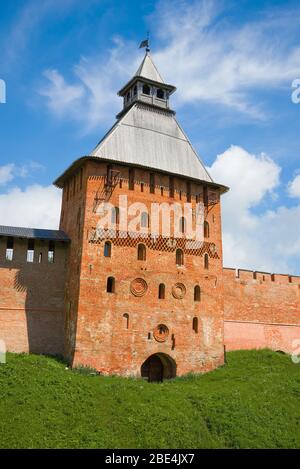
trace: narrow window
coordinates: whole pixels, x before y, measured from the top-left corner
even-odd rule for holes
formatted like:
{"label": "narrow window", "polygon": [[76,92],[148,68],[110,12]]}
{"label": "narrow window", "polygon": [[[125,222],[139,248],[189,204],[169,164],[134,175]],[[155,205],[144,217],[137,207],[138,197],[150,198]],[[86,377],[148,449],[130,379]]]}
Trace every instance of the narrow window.
{"label": "narrow window", "polygon": [[150,193],[155,193],[155,177],[154,173],[150,173]]}
{"label": "narrow window", "polygon": [[12,261],[13,259],[14,243],[14,239],[12,238],[7,238],[6,256],[6,260],[8,261]]}
{"label": "narrow window", "polygon": [[112,224],[119,224],[119,220],[120,216],[119,217],[120,210],[119,212],[119,207],[113,207],[112,209],[111,216],[111,220]]}
{"label": "narrow window", "polygon": [[189,180],[187,183],[187,202],[191,202],[191,184]]}
{"label": "narrow window", "polygon": [[176,345],[175,335],[173,333],[171,337],[172,345],[172,350],[174,350]]}
{"label": "narrow window", "polygon": [[146,259],[146,248],[144,244],[138,244],[138,248],[137,259],[143,261],[147,260]]}
{"label": "narrow window", "polygon": [[135,169],[131,168],[129,170],[129,190],[134,190],[134,170]]}
{"label": "narrow window", "polygon": [[81,208],[79,207],[77,215],[77,230],[78,228],[77,234],[78,238],[80,238],[81,230]]}
{"label": "narrow window", "polygon": [[49,241],[48,254],[48,263],[54,263],[55,248],[55,244],[54,241]]}
{"label": "narrow window", "polygon": [[104,257],[111,257],[111,243],[110,241],[106,241],[104,247]]}
{"label": "narrow window", "polygon": [[141,227],[144,228],[148,228],[149,226],[149,216],[147,212],[142,212],[141,215]]}
{"label": "narrow window", "polygon": [[110,293],[115,293],[115,278],[113,277],[108,277],[107,280],[107,292]]}
{"label": "narrow window", "polygon": [[179,221],[179,232],[181,233],[185,233],[186,229],[186,221],[184,217],[181,217]]}
{"label": "narrow window", "polygon": [[182,192],[180,189],[179,194],[179,199],[182,200]]}
{"label": "narrow window", "polygon": [[141,182],[141,192],[144,192],[144,184],[145,183]]}
{"label": "narrow window", "polygon": [[159,283],[159,293],[158,295],[159,299],[165,299],[165,286],[162,282],[160,285]]}
{"label": "narrow window", "polygon": [[194,288],[194,301],[200,301],[200,294],[201,296],[200,286],[198,285],[197,284]]}
{"label": "narrow window", "polygon": [[210,230],[209,223],[206,221],[204,221],[204,238],[209,238],[210,234]]}
{"label": "narrow window", "polygon": [[39,255],[38,259],[38,263],[40,263],[41,265],[42,261],[42,252],[40,252]]}
{"label": "narrow window", "polygon": [[129,328],[129,316],[126,312],[124,315],[123,313],[123,318],[124,328],[127,329]]}
{"label": "narrow window", "polygon": [[122,179],[120,178],[119,184],[119,188],[122,188]]}
{"label": "narrow window", "polygon": [[172,198],[174,198],[174,179],[175,178],[171,177],[169,179],[169,196]]}
{"label": "narrow window", "polygon": [[207,252],[204,256],[204,268],[207,269],[209,268],[209,258]]}
{"label": "narrow window", "polygon": [[207,186],[204,186],[203,189],[203,202],[205,207],[208,207],[208,190]]}
{"label": "narrow window", "polygon": [[130,92],[128,92],[126,96],[126,101],[128,102],[130,99]]}
{"label": "narrow window", "polygon": [[184,264],[184,258],[183,251],[181,249],[177,249],[176,252],[176,265],[181,266]]}
{"label": "narrow window", "polygon": [[159,99],[165,99],[165,94],[163,90],[161,89],[157,89],[157,90],[156,94]]}
{"label": "narrow window", "polygon": [[111,186],[112,184],[112,165],[107,165],[106,174],[106,182],[108,186]]}
{"label": "narrow window", "polygon": [[164,189],[162,185],[161,187],[161,196],[165,195],[164,194]]}
{"label": "narrow window", "polygon": [[34,241],[33,239],[29,239],[28,241],[27,256],[27,262],[31,263],[34,262]]}
{"label": "narrow window", "polygon": [[142,89],[143,93],[143,94],[150,95],[150,87],[146,84],[144,84]]}
{"label": "narrow window", "polygon": [[198,319],[199,318],[195,317],[193,319],[193,329],[195,333],[198,333]]}
{"label": "narrow window", "polygon": [[137,85],[135,85],[133,89],[133,95],[136,96],[137,94]]}

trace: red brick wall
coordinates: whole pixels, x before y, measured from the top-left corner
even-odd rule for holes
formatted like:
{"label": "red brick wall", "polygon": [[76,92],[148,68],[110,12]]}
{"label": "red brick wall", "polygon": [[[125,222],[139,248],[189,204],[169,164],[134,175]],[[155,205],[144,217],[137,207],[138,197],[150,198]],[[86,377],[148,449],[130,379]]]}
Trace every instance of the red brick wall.
{"label": "red brick wall", "polygon": [[[210,226],[210,242],[216,243],[218,258],[210,257],[209,271],[205,270],[203,255],[185,254],[185,266],[176,267],[175,252],[147,247],[147,261],[137,261],[137,246],[127,244],[119,245],[113,242],[111,259],[103,256],[104,242],[96,243],[89,242],[89,237],[99,218],[93,210],[95,195],[102,192],[107,166],[99,162],[87,162],[84,171],[84,182],[82,190],[74,194],[67,203],[64,195],[64,216],[61,226],[72,239],[70,264],[66,296],[67,309],[66,344],[66,354],[73,359],[73,364],[84,364],[93,366],[104,373],[118,373],[124,375],[140,375],[141,364],[153,353],[165,353],[176,361],[178,375],[193,371],[203,371],[211,369],[223,362],[223,306],[220,204],[213,206],[208,215]],[[149,172],[135,168],[135,190],[128,189],[128,167],[114,165],[113,170],[120,170],[122,181],[122,189],[118,184],[108,201],[117,206],[119,194],[127,194],[129,204],[137,201],[145,203],[148,208],[151,202],[174,202],[174,198],[169,198],[169,176],[156,173],[155,195],[150,193]],[[131,282],[137,278],[143,278],[149,287],[143,297],[134,296],[130,290]],[[186,181],[175,178],[175,201],[186,202]],[[161,323],[169,328],[169,336],[165,342],[159,343],[153,337],[154,328]],[[75,215],[81,203],[84,219],[79,242],[72,243],[77,231]],[[172,288],[177,282],[184,283],[186,294],[183,299],[175,299],[172,294]],[[114,276],[116,283],[116,293],[106,293],[106,282],[108,276]],[[165,283],[167,296],[162,300],[158,299],[158,283]],[[201,302],[194,302],[194,287],[198,283],[201,288]],[[195,193],[202,193],[203,188],[192,184],[192,200],[195,205]],[[192,326],[194,316],[199,320],[198,334],[194,332]],[[124,314],[129,314],[129,329],[125,325]],[[140,182],[144,182],[144,192],[141,191]],[[161,185],[164,189],[161,196]]]}
{"label": "red brick wall", "polygon": [[225,342],[227,350],[261,348],[267,347],[276,350],[292,353],[297,345],[294,341],[300,338],[300,277],[293,276],[264,273],[230,269],[225,268],[223,273],[224,283],[224,328]]}
{"label": "red brick wall", "polygon": [[69,237],[71,241],[69,248],[69,254],[67,262],[67,267],[65,287],[65,300],[64,309],[66,316],[64,335],[64,356],[72,363],[75,347],[77,318],[78,302],[81,271],[80,273],[81,266],[84,230],[83,232],[86,186],[85,167],[78,169],[69,179],[64,186],[62,197],[62,206],[60,224],[60,229],[64,231]]}
{"label": "red brick wall", "polygon": [[[1,294],[0,305],[0,340],[4,341],[8,350],[15,352],[26,352],[56,354],[63,354],[64,315],[63,311],[65,276],[65,262],[67,246],[61,243],[56,243],[55,254],[55,261],[52,265],[47,262],[48,242],[35,240],[35,256],[34,263],[26,262],[27,248],[27,240],[14,239],[14,254],[13,261],[5,260],[6,244],[6,237],[1,237],[0,242],[0,290]],[[42,252],[42,263],[38,263],[38,254]]]}

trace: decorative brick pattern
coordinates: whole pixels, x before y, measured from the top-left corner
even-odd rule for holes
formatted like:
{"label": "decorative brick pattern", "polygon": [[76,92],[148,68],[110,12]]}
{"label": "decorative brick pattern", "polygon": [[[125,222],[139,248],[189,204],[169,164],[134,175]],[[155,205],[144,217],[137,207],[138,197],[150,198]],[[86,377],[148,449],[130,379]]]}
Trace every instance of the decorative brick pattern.
{"label": "decorative brick pattern", "polygon": [[95,227],[89,230],[88,238],[90,244],[101,244],[108,240],[117,246],[124,246],[135,247],[140,243],[145,244],[147,248],[161,251],[174,252],[179,248],[183,250],[187,254],[198,256],[202,256],[207,252],[210,258],[219,259],[219,255],[217,254],[215,244],[212,242],[205,242],[180,238],[173,238],[175,237],[166,238],[159,235],[153,239],[150,235],[144,236],[140,235],[138,236],[134,233],[129,233],[122,231],[110,229],[111,230],[99,230],[98,233]]}

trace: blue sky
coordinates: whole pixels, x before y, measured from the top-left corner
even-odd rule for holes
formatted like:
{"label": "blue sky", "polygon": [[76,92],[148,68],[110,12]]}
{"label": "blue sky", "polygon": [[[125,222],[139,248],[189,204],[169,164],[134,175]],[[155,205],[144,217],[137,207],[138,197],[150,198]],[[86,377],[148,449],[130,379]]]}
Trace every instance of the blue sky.
{"label": "blue sky", "polygon": [[[291,82],[300,76],[300,6],[298,1],[170,1],[42,0],[14,0],[0,3],[0,78],[5,80],[7,88],[7,103],[0,106],[0,223],[56,227],[59,202],[59,194],[48,186],[75,159],[90,152],[114,121],[115,115],[121,108],[121,100],[115,94],[136,70],[144,54],[137,48],[149,29],[153,58],[165,80],[178,87],[172,101],[178,119],[205,163],[219,182],[231,185],[233,189],[230,195],[224,197],[223,212],[225,264],[268,270],[287,270],[299,273],[300,247],[298,236],[300,229],[300,180],[296,179],[300,171],[299,138],[300,106],[291,102]],[[245,168],[254,176],[245,178]]]}

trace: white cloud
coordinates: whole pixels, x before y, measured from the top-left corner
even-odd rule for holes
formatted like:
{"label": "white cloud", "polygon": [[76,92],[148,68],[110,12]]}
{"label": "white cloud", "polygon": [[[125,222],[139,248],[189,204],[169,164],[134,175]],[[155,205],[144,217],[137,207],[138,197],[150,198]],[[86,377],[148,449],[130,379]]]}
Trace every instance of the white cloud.
{"label": "white cloud", "polygon": [[13,173],[15,166],[14,164],[6,164],[8,165],[0,166],[0,185],[4,185],[11,181],[14,177],[14,173]]}
{"label": "white cloud", "polygon": [[289,194],[291,197],[300,198],[300,173],[299,175],[295,177],[293,181],[291,181],[288,187],[288,190]]}
{"label": "white cloud", "polygon": [[[175,84],[179,90],[174,96],[175,106],[201,101],[222,105],[256,119],[264,119],[269,111],[253,97],[253,90],[276,88],[290,85],[291,81],[300,74],[300,44],[290,45],[298,23],[294,20],[300,16],[300,9],[291,11],[285,10],[279,11],[275,17],[266,13],[263,19],[238,25],[225,20],[219,1],[164,1],[158,3],[156,10],[149,20],[152,25],[152,34],[159,39],[159,45],[153,55],[158,67],[167,81]],[[85,57],[73,68],[74,76],[73,84],[69,84],[59,72],[52,70],[46,74],[50,82],[41,89],[41,94],[47,96],[50,109],[60,114],[64,112],[71,118],[84,123],[88,130],[112,118],[112,113],[121,108],[121,102],[116,96],[116,92],[121,85],[132,76],[141,60],[141,55],[135,44],[116,38],[108,55]]]}
{"label": "white cloud", "polygon": [[124,83],[124,77],[130,77],[137,69],[141,58],[136,50],[136,46],[131,43],[126,43],[116,36],[113,41],[114,45],[107,55],[99,58],[91,58],[81,57],[80,62],[73,67],[74,79],[74,83],[69,84],[57,70],[47,70],[44,74],[48,81],[40,90],[40,95],[47,97],[47,104],[51,111],[60,116],[66,115],[84,125],[83,132],[87,132],[94,128],[100,123],[107,122],[111,122],[114,116],[121,108],[122,103],[121,99],[117,97],[117,91]]}
{"label": "white cloud", "polygon": [[275,189],[279,182],[280,168],[267,155],[263,154],[257,156],[249,153],[241,147],[233,145],[222,154],[218,155],[210,170],[215,180],[221,182],[230,187],[230,191],[226,198],[226,215],[232,220],[236,218],[235,216],[238,212],[238,222],[248,227],[252,227],[256,225],[256,218],[252,216],[250,209],[256,206],[260,203],[267,193],[271,193]]}
{"label": "white cloud", "polygon": [[273,210],[263,209],[267,196],[273,194],[275,190],[280,188],[280,168],[272,159],[263,154],[254,156],[241,147],[233,146],[217,157],[209,170],[216,181],[230,186],[231,191],[222,196],[223,245],[224,253],[224,266],[287,273],[300,273],[297,269],[300,259],[300,205],[293,207],[287,207],[278,204]]}
{"label": "white cloud", "polygon": [[[167,44],[155,55],[160,67],[170,79],[175,79],[179,89],[178,98],[180,102],[191,102],[195,100],[209,101],[230,107],[256,118],[265,118],[265,112],[261,106],[254,102],[250,92],[258,88],[268,89],[285,85],[290,85],[290,81],[300,74],[300,44],[294,46],[288,45],[295,26],[295,17],[300,16],[300,11],[278,12],[277,17],[265,15],[264,19],[237,26],[225,19],[218,1],[203,1],[201,2],[161,2],[154,19],[159,19],[158,28],[161,39]],[[290,34],[287,34],[287,25],[289,25]]]}
{"label": "white cloud", "polygon": [[21,166],[17,166],[15,163],[10,163],[6,165],[0,166],[0,185],[4,186],[18,177],[22,178],[26,178],[31,177],[34,171],[44,169],[44,166],[36,162],[32,161]]}
{"label": "white cloud", "polygon": [[65,109],[71,106],[73,107],[81,98],[85,96],[85,91],[83,85],[68,85],[58,71],[54,70],[46,70],[43,75],[49,80],[49,84],[41,91],[41,95],[45,96],[49,99],[48,104],[50,109],[55,112],[59,114],[63,113]]}
{"label": "white cloud", "polygon": [[61,201],[61,191],[53,186],[48,186],[44,187],[36,184],[27,187],[23,190],[17,187],[10,190],[6,193],[0,194],[0,224],[5,225],[39,228],[58,229]]}

